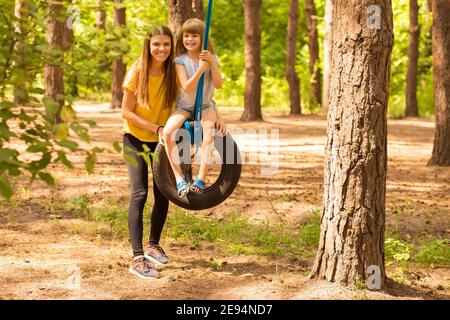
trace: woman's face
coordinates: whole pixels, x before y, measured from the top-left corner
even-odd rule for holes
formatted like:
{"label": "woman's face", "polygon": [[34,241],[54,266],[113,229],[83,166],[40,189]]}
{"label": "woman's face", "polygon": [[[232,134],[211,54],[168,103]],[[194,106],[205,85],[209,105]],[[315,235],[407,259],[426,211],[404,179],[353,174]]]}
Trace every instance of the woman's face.
{"label": "woman's face", "polygon": [[183,44],[187,51],[196,51],[200,49],[201,43],[201,38],[199,34],[190,33],[184,32],[183,35]]}
{"label": "woman's face", "polygon": [[156,35],[151,38],[150,43],[150,51],[152,59],[153,59],[159,62],[164,62],[169,56],[172,48],[171,45],[171,39],[169,36],[165,35]]}

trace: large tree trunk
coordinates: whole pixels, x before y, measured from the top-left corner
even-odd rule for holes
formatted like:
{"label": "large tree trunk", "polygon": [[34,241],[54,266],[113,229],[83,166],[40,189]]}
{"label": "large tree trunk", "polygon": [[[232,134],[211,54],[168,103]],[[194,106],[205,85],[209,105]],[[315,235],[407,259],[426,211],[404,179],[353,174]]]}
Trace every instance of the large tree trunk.
{"label": "large tree trunk", "polygon": [[260,51],[261,47],[260,18],[260,12],[262,0],[243,0],[245,25],[245,61],[246,81],[244,103],[244,112],[241,117],[241,120],[245,121],[262,120],[261,109],[261,62]]}
{"label": "large tree trunk", "polygon": [[[114,60],[112,64],[112,94],[111,109],[117,109],[121,108],[122,102],[123,97],[122,86],[126,72],[126,66],[122,59],[122,55],[120,57]],[[114,25],[120,28],[126,26],[126,8],[118,8],[114,7]],[[123,0],[115,0],[115,4],[121,4]],[[121,50],[117,46],[115,50]]]}
{"label": "large tree trunk", "polygon": [[[64,55],[54,53],[58,51],[68,51],[73,40],[73,32],[67,28],[66,20],[67,16],[67,8],[60,2],[49,1],[47,6],[46,19],[46,39],[49,45],[49,49],[50,55],[46,57],[46,64],[44,70],[45,97],[54,100],[60,105],[60,109],[55,116],[56,123],[62,122],[61,121],[60,111],[64,103],[64,71],[63,67],[64,59]],[[71,0],[70,0],[65,3],[71,4]]]}
{"label": "large tree trunk", "polygon": [[203,0],[169,0],[168,4],[169,26],[172,31],[173,31],[174,35],[178,35],[179,30],[184,22],[189,19],[194,17],[199,19],[204,20],[203,7]]}
{"label": "large tree trunk", "polygon": [[96,5],[95,5],[97,9],[95,16],[96,28],[100,30],[105,30],[106,26],[106,11],[104,5],[105,0],[96,0]]}
{"label": "large tree trunk", "polygon": [[297,31],[298,25],[298,18],[299,4],[298,0],[290,0],[290,8],[288,21],[287,44],[286,67],[286,76],[289,86],[290,110],[290,115],[296,115],[301,114],[300,84],[300,81],[295,70],[296,54]]}
{"label": "large tree trunk", "polygon": [[406,101],[405,116],[418,117],[417,93],[417,80],[418,66],[419,50],[420,28],[418,21],[418,5],[417,0],[410,0],[410,6],[409,11],[410,15],[409,36],[408,59],[408,64],[406,86]]}
{"label": "large tree trunk", "polygon": [[318,36],[316,24],[316,9],[315,5],[314,0],[307,0],[305,5],[307,21],[308,35],[308,44],[310,57],[309,62],[309,71],[311,76],[310,89],[310,99],[312,106],[314,106],[321,103],[322,96],[321,95],[321,71],[318,64],[319,62],[319,51]]}
{"label": "large tree trunk", "polygon": [[326,0],[325,15],[325,28],[324,51],[324,57],[323,68],[324,66],[323,75],[323,85],[322,106],[325,113],[329,112],[328,111],[329,87],[330,70],[331,60],[331,50],[333,35],[333,29],[332,27],[333,23],[332,18],[333,8],[333,4],[334,0]]}
{"label": "large tree trunk", "polygon": [[[385,278],[384,255],[385,204],[387,155],[387,107],[389,94],[390,58],[393,45],[393,30],[391,0],[335,0],[333,15],[333,38],[328,121],[324,184],[324,206],[321,221],[320,243],[311,276],[339,283],[350,284],[360,279],[367,279],[374,265],[379,273],[379,283],[382,287]],[[371,28],[368,24],[369,12],[367,8],[373,4],[381,9],[380,24],[381,28]]]}
{"label": "large tree trunk", "polygon": [[433,64],[434,92],[434,100],[436,123],[433,151],[432,156],[428,163],[429,165],[450,166],[450,18],[450,0],[432,0],[433,24],[432,28]]}
{"label": "large tree trunk", "polygon": [[15,67],[16,80],[14,86],[14,103],[24,103],[28,102],[29,98],[28,93],[30,85],[30,81],[29,76],[26,71],[26,66],[27,56],[26,52],[27,48],[26,40],[29,30],[27,21],[29,14],[29,7],[26,1],[22,0],[15,0],[15,16],[17,19],[15,30],[16,34],[20,35],[15,45],[15,50],[17,51],[19,58]]}

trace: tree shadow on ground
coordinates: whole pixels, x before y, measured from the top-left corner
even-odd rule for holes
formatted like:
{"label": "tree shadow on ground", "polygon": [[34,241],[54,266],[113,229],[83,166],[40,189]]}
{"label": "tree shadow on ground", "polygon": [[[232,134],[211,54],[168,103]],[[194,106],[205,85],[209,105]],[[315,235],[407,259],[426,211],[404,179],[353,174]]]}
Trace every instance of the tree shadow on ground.
{"label": "tree shadow on ground", "polygon": [[430,289],[423,289],[416,288],[410,285],[404,284],[399,283],[393,280],[394,279],[387,278],[385,284],[385,288],[381,292],[388,294],[394,297],[401,297],[420,298],[426,300],[448,300],[450,297],[447,295],[434,292]]}

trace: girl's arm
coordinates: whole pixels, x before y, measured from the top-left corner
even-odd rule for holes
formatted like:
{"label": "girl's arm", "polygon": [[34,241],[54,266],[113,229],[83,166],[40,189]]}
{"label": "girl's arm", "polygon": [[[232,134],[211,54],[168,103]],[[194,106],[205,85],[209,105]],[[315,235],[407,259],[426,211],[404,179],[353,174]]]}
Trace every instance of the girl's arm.
{"label": "girl's arm", "polygon": [[213,55],[208,51],[207,50],[203,50],[200,55],[199,58],[201,59],[205,59],[209,64],[211,69],[212,79],[213,84],[216,89],[220,89],[223,85],[223,81],[221,73],[215,60]]}
{"label": "girl's arm", "polygon": [[[135,125],[140,128],[147,130],[151,132],[157,133],[158,125],[150,122],[144,118],[138,115],[134,112],[137,100],[135,94],[131,91],[125,88],[123,97],[122,108],[122,117],[127,120],[132,122]],[[159,133],[163,132],[160,128]]]}
{"label": "girl's arm", "polygon": [[199,60],[199,68],[194,75],[190,78],[188,78],[187,73],[187,72],[184,66],[179,64],[176,64],[176,69],[180,84],[181,88],[186,92],[190,92],[196,89],[197,87],[198,82],[203,73],[207,70],[208,66],[209,66],[207,62]]}

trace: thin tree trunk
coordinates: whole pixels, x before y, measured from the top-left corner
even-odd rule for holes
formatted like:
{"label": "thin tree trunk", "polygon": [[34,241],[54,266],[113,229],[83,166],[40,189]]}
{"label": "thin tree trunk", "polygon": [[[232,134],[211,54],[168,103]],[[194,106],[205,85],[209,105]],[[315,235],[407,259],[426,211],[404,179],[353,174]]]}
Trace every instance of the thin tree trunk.
{"label": "thin tree trunk", "polygon": [[202,20],[205,20],[203,0],[191,0],[192,2],[192,9],[195,17]]}
{"label": "thin tree trunk", "polygon": [[[49,1],[47,6],[46,33],[46,39],[49,45],[50,56],[47,56],[44,71],[44,78],[45,92],[44,96],[57,102],[60,107],[55,116],[56,123],[61,122],[60,110],[64,104],[64,71],[63,66],[64,60],[64,56],[60,54],[53,54],[57,51],[68,51],[73,40],[73,36],[72,31],[68,29],[66,24],[67,12],[66,8],[59,2]],[[71,0],[66,2],[71,4]]]}
{"label": "thin tree trunk", "polygon": [[17,19],[15,30],[20,37],[17,41],[15,45],[15,50],[17,51],[19,58],[16,65],[15,70],[17,80],[14,86],[14,102],[19,104],[25,103],[29,101],[28,93],[30,85],[29,77],[26,71],[26,65],[27,57],[26,50],[27,46],[26,43],[26,38],[29,32],[28,27],[27,19],[29,15],[29,7],[26,1],[22,0],[15,0],[15,16]]}
{"label": "thin tree trunk", "polygon": [[96,5],[97,10],[95,14],[96,28],[100,30],[105,30],[106,26],[106,11],[104,7],[104,4],[105,0],[96,0]]}
{"label": "thin tree trunk", "polygon": [[296,48],[297,36],[299,3],[298,0],[290,0],[290,8],[288,21],[287,44],[286,67],[286,76],[289,86],[290,110],[290,115],[296,115],[301,114],[300,84],[300,81],[297,74],[295,70],[296,54]]}
{"label": "thin tree trunk", "polygon": [[[178,35],[179,30],[184,22],[190,18],[196,17],[196,14],[194,13],[193,6],[197,5],[199,1],[191,0],[169,0],[168,4],[169,26],[172,31],[173,31],[174,35]],[[203,17],[200,18],[203,20]],[[197,11],[197,6],[196,9]],[[203,16],[203,11],[202,14]]]}
{"label": "thin tree trunk", "polygon": [[[120,57],[114,60],[112,64],[112,94],[111,109],[117,109],[121,108],[122,102],[123,97],[122,86],[126,72],[126,66],[122,59],[122,55]],[[118,8],[114,7],[114,26],[121,28],[126,26],[126,8]],[[123,0],[115,0],[115,4],[121,4]],[[116,50],[120,51],[120,48],[116,46]]]}
{"label": "thin tree trunk", "polygon": [[325,15],[325,28],[324,51],[324,60],[323,64],[324,68],[323,73],[323,92],[322,105],[325,115],[328,111],[329,87],[330,70],[331,60],[331,50],[333,35],[333,29],[332,27],[333,23],[332,18],[333,8],[333,4],[334,0],[326,0]]}
{"label": "thin tree trunk", "polygon": [[260,18],[260,12],[262,0],[243,0],[245,25],[245,61],[246,81],[244,103],[244,112],[241,117],[241,120],[245,121],[262,120],[261,107],[261,62],[260,51],[261,47]]}
{"label": "thin tree trunk", "polygon": [[308,35],[308,44],[310,57],[309,62],[309,71],[311,76],[310,89],[310,100],[313,106],[317,104],[321,104],[322,99],[321,90],[321,71],[319,67],[319,51],[318,36],[316,24],[316,9],[315,5],[314,0],[307,0],[305,5],[307,21]]}
{"label": "thin tree trunk", "polygon": [[432,0],[433,24],[432,28],[433,64],[434,94],[434,101],[436,124],[433,150],[431,159],[429,160],[428,165],[446,166],[450,166],[450,18],[450,0]]}
{"label": "thin tree trunk", "polygon": [[409,10],[410,16],[409,37],[408,58],[407,80],[406,83],[406,101],[405,116],[410,116],[415,117],[419,116],[418,112],[417,97],[417,84],[418,66],[419,50],[420,28],[418,20],[418,5],[417,0],[410,0],[410,6]]}
{"label": "thin tree trunk", "polygon": [[[390,58],[393,45],[393,30],[391,0],[335,0],[333,14],[333,38],[326,154],[324,182],[324,206],[321,221],[321,230],[319,246],[311,277],[347,284],[355,283],[359,279],[368,279],[372,268],[376,269],[378,284],[382,286],[385,278],[384,249],[386,175],[387,161],[387,107],[389,94]],[[368,24],[369,13],[368,9],[373,4],[380,8],[380,28],[371,28]]]}

